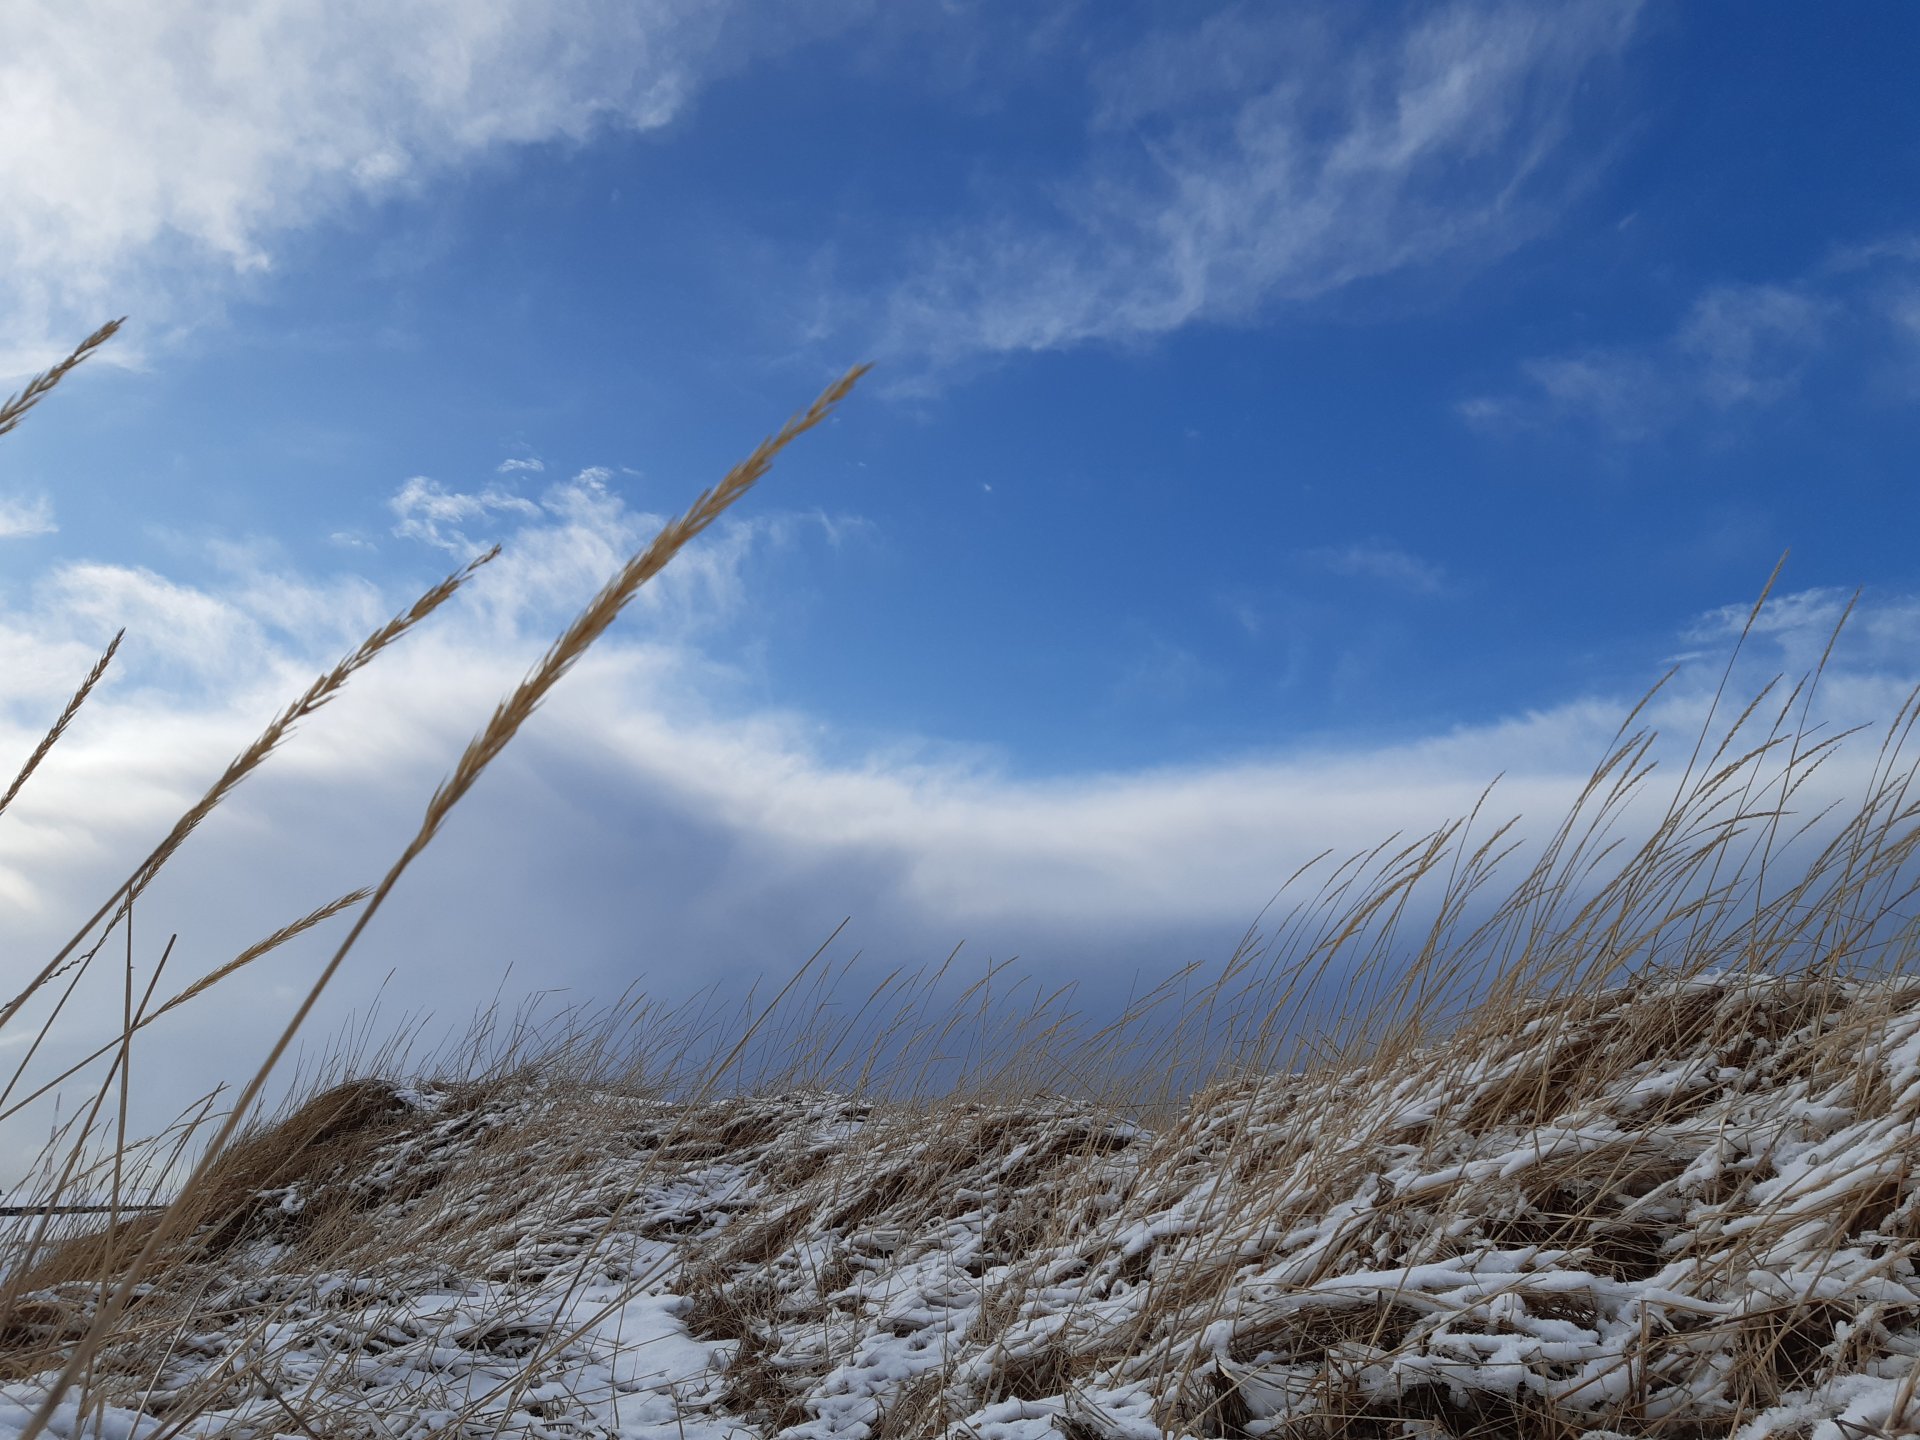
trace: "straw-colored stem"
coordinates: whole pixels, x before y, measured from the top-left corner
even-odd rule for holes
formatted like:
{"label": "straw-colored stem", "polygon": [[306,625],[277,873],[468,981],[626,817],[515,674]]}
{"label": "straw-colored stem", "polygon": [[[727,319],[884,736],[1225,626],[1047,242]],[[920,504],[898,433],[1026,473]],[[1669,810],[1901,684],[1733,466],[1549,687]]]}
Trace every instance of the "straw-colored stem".
{"label": "straw-colored stem", "polygon": [[74,369],[86,360],[120,329],[125,320],[124,316],[100,327],[63,360],[52,368],[34,376],[22,390],[11,396],[0,407],[0,435],[5,435],[16,427],[23,416],[43,399]]}

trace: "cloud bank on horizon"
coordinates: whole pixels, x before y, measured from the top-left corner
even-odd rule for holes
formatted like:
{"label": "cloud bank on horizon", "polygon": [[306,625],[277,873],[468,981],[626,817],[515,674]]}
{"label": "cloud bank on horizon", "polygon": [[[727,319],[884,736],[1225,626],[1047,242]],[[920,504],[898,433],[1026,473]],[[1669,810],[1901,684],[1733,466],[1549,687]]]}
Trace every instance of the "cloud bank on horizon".
{"label": "cloud bank on horizon", "polygon": [[[292,693],[437,576],[497,541],[504,556],[208,825],[139,917],[141,943],[175,931],[196,972],[381,868],[459,747],[595,585],[767,427],[853,358],[883,361],[841,420],[799,445],[751,504],[679,559],[490,777],[373,935],[339,1002],[406,1012],[468,1008],[501,986],[607,998],[635,980],[674,997],[783,970],[851,913],[847,944],[891,961],[1019,955],[1047,976],[1154,976],[1231,946],[1300,864],[1468,813],[1500,773],[1490,810],[1552,825],[1669,659],[1681,668],[1646,713],[1683,764],[1760,582],[1789,543],[1798,554],[1745,646],[1740,684],[1813,670],[1855,584],[1868,586],[1806,714],[1833,728],[1891,721],[1915,680],[1920,581],[1907,543],[1920,371],[1920,218],[1902,198],[1900,48],[1759,6],[1736,47],[1708,21],[1619,0],[1352,7],[1025,6],[414,0],[348,11],[313,0],[242,0],[220,7],[104,0],[8,12],[0,76],[0,372],[44,366],[108,314],[135,314],[114,370],[94,362],[0,446],[0,745],[24,757],[116,628],[129,638],[101,693],[0,825],[0,914],[22,954],[44,951]],[[180,1022],[167,1093],[215,1083],[316,961],[300,950]],[[1866,782],[1866,757],[1824,770],[1819,798]]]}
{"label": "cloud bank on horizon", "polygon": [[[1475,812],[1478,838],[1513,817],[1531,856],[1621,735],[1629,697],[1596,694],[1399,744],[1322,748],[1070,777],[1021,778],[991,754],[933,743],[847,757],[804,715],[742,704],[743,675],[703,651],[708,634],[767,602],[753,575],[767,546],[825,544],[830,517],[774,511],[724,528],[642,595],[647,634],[615,638],[590,657],[473,798],[366,942],[320,1025],[351,1037],[383,1006],[388,1030],[457,1031],[489,997],[543,995],[591,1007],[635,988],[672,1007],[715,993],[728,1003],[789,972],[850,915],[835,960],[929,968],[959,945],[965,971],[1023,957],[1046,983],[1087,986],[1086,1013],[1106,1015],[1121,979],[1138,992],[1183,963],[1221,964],[1250,928],[1270,936],[1336,865],[1398,835],[1400,845]],[[348,574],[302,577],[271,554],[228,554],[218,583],[194,587],[110,563],[59,566],[0,616],[0,648],[10,680],[0,745],[24,755],[112,622],[133,636],[116,675],[0,825],[0,904],[19,955],[49,953],[290,695],[400,602]],[[425,632],[359,680],[199,832],[137,911],[138,935],[179,934],[175,985],[208,971],[291,918],[377,876],[463,745],[575,606],[663,517],[631,511],[587,472],[495,517],[505,554]],[[142,1073],[155,1080],[139,1119],[163,1124],[158,1105],[208,1091],[263,1049],[272,1027],[338,936],[324,929],[167,1022]],[[1811,704],[1781,712],[1816,735],[1887,722],[1906,700],[1920,600],[1898,599],[1855,612]],[[1699,655],[1635,720],[1662,733],[1661,765],[1623,833],[1644,834],[1681,781],[1692,736],[1714,728],[1718,663],[1749,625],[1746,605],[1696,615],[1675,639]],[[1751,629],[1732,694],[1817,668],[1851,597],[1810,589],[1779,596]],[[1858,804],[1878,772],[1873,735],[1840,752],[1796,797],[1796,814]],[[46,1057],[83,1053],[97,1026],[58,1025]],[[27,1145],[16,1119],[8,1154]]]}

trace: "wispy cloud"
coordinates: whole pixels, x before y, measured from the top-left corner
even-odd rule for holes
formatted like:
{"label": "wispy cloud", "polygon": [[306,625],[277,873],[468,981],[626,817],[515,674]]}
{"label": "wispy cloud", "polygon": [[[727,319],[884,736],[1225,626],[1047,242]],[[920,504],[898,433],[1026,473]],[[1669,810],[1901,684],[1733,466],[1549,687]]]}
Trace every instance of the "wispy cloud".
{"label": "wispy cloud", "polygon": [[1114,698],[1126,703],[1156,706],[1178,706],[1193,699],[1197,692],[1216,687],[1222,682],[1219,673],[1192,650],[1156,635],[1127,661],[1113,689]]}
{"label": "wispy cloud", "polygon": [[1370,581],[1422,595],[1438,595],[1447,591],[1449,583],[1446,571],[1442,566],[1414,555],[1391,541],[1371,539],[1341,546],[1321,547],[1304,552],[1304,560],[1327,573]]}
{"label": "wispy cloud", "polygon": [[50,501],[44,495],[28,499],[0,497],[0,538],[28,537],[55,533],[57,529]]}
{"label": "wispy cloud", "polygon": [[1831,307],[1819,296],[1795,285],[1718,286],[1697,298],[1677,328],[1662,341],[1643,347],[1618,347],[1524,361],[1521,369],[1528,388],[1515,395],[1472,398],[1460,410],[1468,421],[1485,426],[1578,418],[1626,439],[1648,438],[1701,413],[1720,414],[1774,403],[1791,394],[1822,346]]}
{"label": "wispy cloud", "polygon": [[1231,618],[1248,639],[1258,639],[1266,628],[1268,619],[1264,609],[1254,594],[1243,588],[1234,588],[1215,595],[1215,602],[1226,615]]}
{"label": "wispy cloud", "polygon": [[541,508],[533,501],[493,486],[478,492],[454,492],[429,477],[417,476],[409,478],[387,503],[397,519],[392,532],[400,538],[416,539],[456,554],[469,554],[483,547],[462,528],[489,517],[503,515],[538,516]]}
{"label": "wispy cloud", "polygon": [[537,458],[510,458],[501,462],[496,471],[502,474],[527,473],[542,473],[546,469],[544,462]]}
{"label": "wispy cloud", "polygon": [[[1773,596],[1751,624],[1750,636],[1758,637],[1779,670],[1795,676],[1815,669],[1838,633],[1845,660],[1842,669],[1895,672],[1909,664],[1920,629],[1920,597],[1892,595],[1857,598],[1854,592],[1832,587],[1817,587]],[[1722,652],[1749,627],[1751,605],[1734,604],[1704,612],[1683,629],[1682,638],[1711,652]]]}
{"label": "wispy cloud", "polygon": [[669,123],[711,76],[862,12],[863,4],[818,3],[744,21],[731,0],[581,0],[558,8],[531,0],[415,0],[344,8],[321,0],[246,0],[214,7],[162,0],[12,7],[0,67],[0,195],[0,270],[8,279],[0,309],[0,373],[36,368],[109,315],[138,309],[149,331],[189,315],[196,296],[218,295],[232,275],[271,269],[277,238],[357,200],[396,193],[500,146],[585,138],[602,127],[653,129]]}
{"label": "wispy cloud", "polygon": [[[463,560],[500,540],[509,552],[492,567],[478,606],[487,611],[500,634],[517,633],[539,617],[554,619],[656,534],[669,517],[630,506],[614,485],[613,471],[596,465],[548,486],[536,500],[490,484],[476,491],[457,491],[424,477],[409,478],[387,502],[397,520],[392,533],[435,547]],[[755,553],[817,537],[833,549],[876,536],[877,528],[864,516],[815,510],[764,513],[725,521],[680,554],[672,567],[637,596],[635,610],[650,617],[656,628],[684,640],[739,616],[746,603],[745,567]]]}
{"label": "wispy cloud", "polygon": [[1837,251],[1804,275],[1775,283],[1716,284],[1695,297],[1668,335],[1645,342],[1523,360],[1520,387],[1506,393],[1475,396],[1458,406],[1462,418],[1482,428],[1529,427],[1568,423],[1590,426],[1621,440],[1649,440],[1693,421],[1751,415],[1793,399],[1815,367],[1835,363],[1871,372],[1911,371],[1920,337],[1920,244],[1910,237],[1893,238]]}
{"label": "wispy cloud", "polygon": [[940,358],[1152,337],[1195,321],[1246,321],[1275,302],[1315,297],[1353,282],[1440,260],[1495,256],[1535,233],[1555,216],[1572,183],[1563,151],[1580,82],[1631,41],[1638,7],[1632,0],[1584,0],[1552,10],[1462,0],[1393,35],[1359,34],[1258,6],[1227,11],[1179,32],[1155,34],[1095,75],[1096,106],[1086,169],[1056,187],[930,245],[918,274],[892,294],[886,321],[893,349]]}

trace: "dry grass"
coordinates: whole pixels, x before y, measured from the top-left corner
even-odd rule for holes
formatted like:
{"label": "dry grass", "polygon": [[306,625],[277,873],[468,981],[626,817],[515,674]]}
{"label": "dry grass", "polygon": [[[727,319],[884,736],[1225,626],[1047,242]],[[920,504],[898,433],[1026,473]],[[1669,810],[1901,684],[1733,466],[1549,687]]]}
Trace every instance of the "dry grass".
{"label": "dry grass", "polygon": [[17,427],[21,419],[67,376],[116,334],[124,322],[124,317],[105,323],[84,341],[62,361],[47,371],[33,376],[25,387],[0,405],[0,436],[8,433]]}
{"label": "dry grass", "polygon": [[[587,1434],[616,1430],[606,1327],[641,1297],[679,1295],[678,1332],[711,1346],[712,1368],[668,1400],[677,1426],[975,1440],[1358,1436],[1836,1436],[1912,1432],[1920,1351],[1920,988],[1909,982],[1920,813],[1904,751],[1920,708],[1897,711],[1852,809],[1798,820],[1794,803],[1842,739],[1808,731],[1813,675],[1705,728],[1669,801],[1651,793],[1653,737],[1633,713],[1561,826],[1523,863],[1510,826],[1464,819],[1294,876],[1295,903],[1215,970],[1191,966],[1107,1021],[995,972],[963,986],[953,964],[885,978],[855,1007],[834,1004],[850,974],[815,955],[776,995],[728,1015],[662,1012],[638,996],[547,1024],[489,1012],[432,1077],[397,1085],[398,1060],[328,1071],[278,1118],[251,1118],[267,1069],[146,1144],[125,1133],[130,1043],[142,1028],[289,939],[352,909],[357,919],[280,1035],[279,1060],[361,930],[462,797],[636,592],[850,390],[852,371],[620,569],[476,736],[380,883],[323,905],[163,1000],[132,993],[130,939],[118,1035],[89,1059],[90,1100],[48,1154],[43,1194],[110,1193],[114,1215],[86,1234],[42,1218],[22,1225],[0,1280],[0,1372],[27,1400],[26,1436],[73,1415],[170,1434]],[[473,576],[471,565],[423,596],[280,715],[10,1004],[4,1026],[38,995],[58,1013],[161,865],[296,725]],[[0,1117],[81,1073],[35,1074],[36,1038],[0,1097]],[[6,795],[24,785],[102,675],[111,647]],[[133,1212],[144,1179],[187,1171],[164,1211]],[[5,412],[9,425],[105,335]]]}

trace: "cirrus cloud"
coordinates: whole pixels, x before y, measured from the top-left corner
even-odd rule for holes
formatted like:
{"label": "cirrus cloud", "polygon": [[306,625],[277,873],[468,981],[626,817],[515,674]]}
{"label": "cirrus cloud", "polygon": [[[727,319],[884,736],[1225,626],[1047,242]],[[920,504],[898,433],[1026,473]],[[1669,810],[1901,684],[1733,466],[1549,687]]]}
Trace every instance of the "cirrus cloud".
{"label": "cirrus cloud", "polygon": [[1770,282],[1716,282],[1698,292],[1667,334],[1638,342],[1533,357],[1520,363],[1521,384],[1508,392],[1473,396],[1456,407],[1462,420],[1488,430],[1570,425],[1590,427],[1616,439],[1635,442],[1655,439],[1702,420],[1734,421],[1792,402],[1807,378],[1823,365],[1862,368],[1901,404],[1911,399],[1920,370],[1920,239],[1900,236],[1838,249],[1803,274]]}
{"label": "cirrus cloud", "polygon": [[1088,159],[1084,170],[1001,215],[959,227],[928,247],[917,272],[891,294],[885,322],[891,350],[941,359],[1151,338],[1197,321],[1246,322],[1278,302],[1311,299],[1355,282],[1443,260],[1491,258],[1510,250],[1549,223],[1581,179],[1558,152],[1574,126],[1573,101],[1581,82],[1632,42],[1638,0],[1581,0],[1546,13],[1533,6],[1461,2],[1433,9],[1399,32],[1351,34],[1320,19],[1289,19],[1255,8],[1232,8],[1193,26],[1151,35],[1098,71]]}

